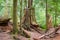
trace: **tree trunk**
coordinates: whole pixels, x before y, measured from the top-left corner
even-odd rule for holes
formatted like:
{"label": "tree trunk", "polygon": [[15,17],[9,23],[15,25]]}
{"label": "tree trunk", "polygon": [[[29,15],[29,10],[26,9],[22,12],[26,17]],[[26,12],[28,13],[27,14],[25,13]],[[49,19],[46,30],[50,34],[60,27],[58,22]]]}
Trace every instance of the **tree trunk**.
{"label": "tree trunk", "polygon": [[55,2],[55,6],[56,4],[55,9],[55,28],[57,25],[57,15],[58,9],[57,11],[58,7],[58,4],[56,0]]}
{"label": "tree trunk", "polygon": [[29,8],[25,8],[27,9],[24,9],[24,15],[22,21],[22,27],[26,28],[25,29],[29,30],[30,26],[30,19]]}
{"label": "tree trunk", "polygon": [[31,23],[31,12],[32,4],[33,0],[28,0],[28,6],[29,10],[30,20],[30,25]]}
{"label": "tree trunk", "polygon": [[29,12],[30,16],[30,25],[33,24],[33,25],[36,24],[35,13],[35,8],[32,7],[33,3],[33,0],[28,0],[28,8],[30,8]]}
{"label": "tree trunk", "polygon": [[15,35],[18,31],[17,25],[18,27],[17,22],[17,0],[13,0],[13,32]]}
{"label": "tree trunk", "polygon": [[31,8],[32,6],[33,0],[28,0],[28,8]]}
{"label": "tree trunk", "polygon": [[46,27],[48,27],[48,17],[47,12],[48,14],[47,9],[47,0],[46,1]]}
{"label": "tree trunk", "polygon": [[[30,27],[26,29],[30,29],[31,24],[36,25],[35,24],[36,24],[35,14],[35,10],[36,9],[32,8],[32,0],[28,0],[28,8],[25,9],[24,12],[25,13],[22,21],[22,24],[25,25],[25,29],[27,27]],[[33,24],[33,23],[34,23],[34,24]]]}
{"label": "tree trunk", "polygon": [[21,27],[22,29],[22,21],[21,23],[22,19],[22,7],[23,3],[22,2],[24,1],[20,0],[20,30],[21,34],[20,32],[21,35],[23,31],[22,31]]}
{"label": "tree trunk", "polygon": [[46,25],[47,29],[49,29],[53,27],[52,24],[52,17],[49,13],[48,15],[48,4],[47,0],[46,1]]}
{"label": "tree trunk", "polygon": [[24,13],[25,13],[23,18],[22,23],[23,25],[21,26],[28,30],[30,29],[31,19],[31,10],[32,4],[32,0],[28,0],[28,8],[25,8]]}
{"label": "tree trunk", "polygon": [[20,31],[21,29],[21,25],[22,13],[22,0],[20,0]]}

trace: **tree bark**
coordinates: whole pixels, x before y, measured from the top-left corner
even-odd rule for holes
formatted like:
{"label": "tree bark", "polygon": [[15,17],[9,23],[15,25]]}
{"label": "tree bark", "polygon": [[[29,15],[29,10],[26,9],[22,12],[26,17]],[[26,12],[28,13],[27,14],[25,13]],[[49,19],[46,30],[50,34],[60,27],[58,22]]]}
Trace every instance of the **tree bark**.
{"label": "tree bark", "polygon": [[20,28],[21,30],[21,25],[22,13],[22,0],[20,0]]}
{"label": "tree bark", "polygon": [[28,0],[28,8],[31,8],[32,6],[33,0]]}
{"label": "tree bark", "polygon": [[46,1],[46,27],[48,27],[48,17],[47,12],[48,14],[47,9],[47,0]]}
{"label": "tree bark", "polygon": [[13,0],[13,32],[15,35],[18,31],[17,25],[18,27],[17,22],[17,0]]}

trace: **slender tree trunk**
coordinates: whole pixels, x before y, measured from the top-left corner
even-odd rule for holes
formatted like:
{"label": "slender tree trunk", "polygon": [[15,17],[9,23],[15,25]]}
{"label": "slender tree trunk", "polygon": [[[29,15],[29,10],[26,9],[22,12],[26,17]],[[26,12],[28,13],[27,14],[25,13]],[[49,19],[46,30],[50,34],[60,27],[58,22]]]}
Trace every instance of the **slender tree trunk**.
{"label": "slender tree trunk", "polygon": [[21,35],[23,33],[22,28],[22,11],[23,13],[22,8],[23,2],[22,4],[23,0],[20,0],[20,30],[21,34],[20,32]]}
{"label": "slender tree trunk", "polygon": [[59,2],[55,1],[55,6],[56,4],[55,9],[55,28],[57,25],[57,15],[58,3]]}
{"label": "slender tree trunk", "polygon": [[48,1],[46,0],[46,24],[47,30],[50,30],[50,28],[54,28],[52,22],[52,17],[50,13],[48,11],[48,7],[49,9],[48,5]]}
{"label": "slender tree trunk", "polygon": [[18,27],[17,22],[17,0],[13,0],[13,32],[15,35],[18,31],[17,25]]}
{"label": "slender tree trunk", "polygon": [[57,25],[57,12],[55,12],[55,23],[54,27],[58,26]]}
{"label": "slender tree trunk", "polygon": [[21,25],[22,13],[22,0],[20,0],[20,28],[21,30]]}
{"label": "slender tree trunk", "polygon": [[52,17],[48,12],[48,4],[47,0],[46,1],[46,25],[47,29],[49,29],[53,27],[52,22]]}
{"label": "slender tree trunk", "polygon": [[48,14],[47,9],[47,0],[46,1],[46,27],[48,27],[48,17],[47,12]]}

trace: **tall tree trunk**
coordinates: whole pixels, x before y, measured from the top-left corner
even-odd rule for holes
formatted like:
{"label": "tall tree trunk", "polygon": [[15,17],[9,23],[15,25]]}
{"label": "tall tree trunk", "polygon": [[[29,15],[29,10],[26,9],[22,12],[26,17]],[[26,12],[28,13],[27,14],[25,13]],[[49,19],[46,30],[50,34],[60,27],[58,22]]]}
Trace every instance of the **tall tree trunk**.
{"label": "tall tree trunk", "polygon": [[47,0],[46,1],[46,25],[47,29],[49,29],[53,27],[52,22],[52,17],[48,12],[48,4]]}
{"label": "tall tree trunk", "polygon": [[28,8],[31,8],[32,6],[33,0],[28,0]]}
{"label": "tall tree trunk", "polygon": [[17,22],[17,0],[13,0],[13,32],[15,35],[18,31],[17,25],[18,27]]}
{"label": "tall tree trunk", "polygon": [[28,8],[25,8],[24,11],[24,16],[22,20],[22,25],[23,23],[22,27],[26,28],[24,29],[29,29],[30,28],[31,18],[31,5],[32,7],[31,2],[33,0],[28,0]]}
{"label": "tall tree trunk", "polygon": [[30,23],[35,22],[36,22],[35,13],[35,9],[36,8],[32,7],[33,3],[33,0],[28,0],[28,8],[30,8],[29,15],[30,13]]}
{"label": "tall tree trunk", "polygon": [[55,5],[55,28],[57,25],[57,14],[58,4],[57,0],[55,2],[56,7]]}
{"label": "tall tree trunk", "polygon": [[24,27],[26,29],[30,29],[31,23],[35,21],[36,21],[35,16],[34,12],[35,14],[35,10],[36,9],[32,8],[32,0],[28,0],[28,8],[25,8],[24,12],[24,16],[22,20],[22,25],[23,23],[22,27]]}
{"label": "tall tree trunk", "polygon": [[57,13],[55,8],[55,22],[54,27],[58,26],[57,25]]}
{"label": "tall tree trunk", "polygon": [[[28,0],[28,8],[25,8],[24,13],[25,13],[23,18],[24,18],[22,22],[24,24],[25,28],[30,29],[31,19],[31,10],[32,4],[32,0]],[[22,26],[23,26],[23,25],[22,24]]]}
{"label": "tall tree trunk", "polygon": [[28,0],[28,5],[29,11],[30,19],[30,23],[31,25],[31,20],[32,22],[31,17],[31,11],[33,0]]}
{"label": "tall tree trunk", "polygon": [[29,8],[25,8],[24,11],[24,15],[22,21],[22,27],[26,28],[25,29],[29,30],[30,26],[30,17],[29,12]]}
{"label": "tall tree trunk", "polygon": [[48,27],[48,17],[47,12],[48,14],[47,9],[47,0],[46,1],[46,27]]}
{"label": "tall tree trunk", "polygon": [[21,28],[22,28],[22,21],[21,23],[22,19],[22,8],[23,2],[22,4],[23,0],[20,0],[20,31],[21,33],[20,34],[24,33],[23,32]]}
{"label": "tall tree trunk", "polygon": [[21,30],[21,25],[22,13],[22,0],[20,0],[20,28]]}

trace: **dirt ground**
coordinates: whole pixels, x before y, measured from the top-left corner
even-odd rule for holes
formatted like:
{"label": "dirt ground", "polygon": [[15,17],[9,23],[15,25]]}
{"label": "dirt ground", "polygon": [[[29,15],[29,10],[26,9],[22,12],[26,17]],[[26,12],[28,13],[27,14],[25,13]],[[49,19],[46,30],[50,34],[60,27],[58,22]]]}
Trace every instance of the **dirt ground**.
{"label": "dirt ground", "polygon": [[[36,32],[29,32],[30,34],[30,38],[26,38],[26,37],[19,35],[15,36],[15,39],[11,34],[4,32],[0,32],[0,40],[60,40],[60,34],[55,34],[55,36],[53,37],[46,36],[39,39],[39,37],[42,35]],[[53,36],[53,35],[52,34],[52,36]]]}

